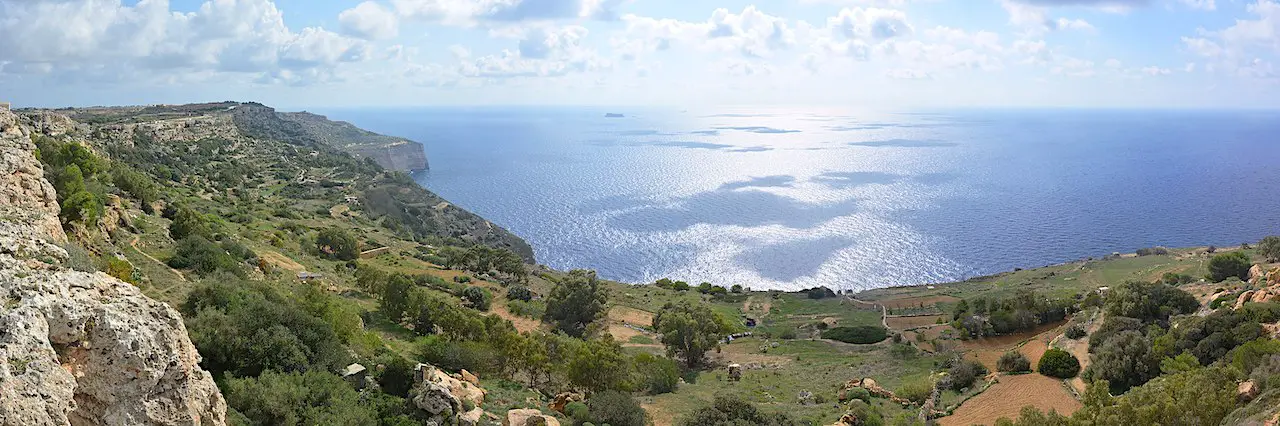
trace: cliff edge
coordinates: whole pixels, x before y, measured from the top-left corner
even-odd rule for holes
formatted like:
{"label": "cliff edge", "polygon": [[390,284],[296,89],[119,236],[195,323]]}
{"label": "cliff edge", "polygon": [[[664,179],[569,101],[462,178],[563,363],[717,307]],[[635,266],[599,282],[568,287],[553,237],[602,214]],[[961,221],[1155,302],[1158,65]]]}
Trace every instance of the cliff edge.
{"label": "cliff edge", "polygon": [[53,188],[43,177],[43,168],[33,155],[34,147],[26,130],[11,112],[0,110],[0,425],[176,425],[225,425],[227,407],[210,374],[199,367],[200,356],[190,341],[180,315],[167,305],[145,297],[138,288],[101,273],[77,272],[66,267],[68,253],[56,244],[66,241],[57,216],[59,208]]}

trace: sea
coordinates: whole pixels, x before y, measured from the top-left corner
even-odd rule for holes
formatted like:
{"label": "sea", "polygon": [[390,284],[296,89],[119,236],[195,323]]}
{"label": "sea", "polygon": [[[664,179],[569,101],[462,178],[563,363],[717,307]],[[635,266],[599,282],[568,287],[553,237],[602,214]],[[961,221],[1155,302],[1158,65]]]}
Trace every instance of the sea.
{"label": "sea", "polygon": [[819,286],[852,290],[953,281],[1020,268],[1036,267],[1154,246],[1236,245],[1280,232],[1280,111],[1232,110],[976,109],[903,111],[778,107],[677,108],[520,106],[335,109],[316,111],[370,130],[423,142],[431,170],[414,175],[421,185],[531,242],[538,262],[559,269],[594,269],[604,278],[642,284],[666,277],[690,282],[790,290]]}

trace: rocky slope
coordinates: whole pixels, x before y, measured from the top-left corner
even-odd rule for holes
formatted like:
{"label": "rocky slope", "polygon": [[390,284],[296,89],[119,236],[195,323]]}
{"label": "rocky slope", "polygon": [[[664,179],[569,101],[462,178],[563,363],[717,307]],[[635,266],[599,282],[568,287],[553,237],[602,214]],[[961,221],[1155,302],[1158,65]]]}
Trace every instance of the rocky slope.
{"label": "rocky slope", "polygon": [[283,183],[298,197],[333,204],[349,196],[359,199],[357,207],[373,219],[391,223],[418,237],[440,237],[510,249],[532,264],[535,260],[530,245],[505,229],[448,202],[404,176],[389,176],[366,169],[361,162],[336,157],[370,157],[386,170],[425,170],[427,161],[419,143],[369,132],[344,122],[329,121],[325,117],[308,113],[282,113],[258,103],[223,102],[219,103],[138,107],[104,107],[43,110],[27,109],[16,111],[24,125],[43,135],[80,140],[102,155],[127,164],[162,180],[171,179],[205,194],[265,192]]}
{"label": "rocky slope", "polygon": [[[156,424],[225,425],[226,405],[210,374],[198,367],[200,356],[191,343],[179,314],[173,308],[145,297],[137,288],[101,273],[78,272],[67,268],[67,253],[56,244],[66,240],[57,217],[59,208],[53,188],[43,177],[43,168],[34,156],[28,128],[19,125],[18,118],[7,111],[0,111],[0,425],[47,425],[86,424],[127,425]],[[55,116],[40,116],[40,132],[54,133],[75,123]]]}

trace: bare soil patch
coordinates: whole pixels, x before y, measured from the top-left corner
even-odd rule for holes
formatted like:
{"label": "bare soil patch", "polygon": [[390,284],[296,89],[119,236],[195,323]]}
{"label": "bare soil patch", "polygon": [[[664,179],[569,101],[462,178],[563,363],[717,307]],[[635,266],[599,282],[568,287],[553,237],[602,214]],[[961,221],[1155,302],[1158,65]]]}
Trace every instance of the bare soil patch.
{"label": "bare soil patch", "polygon": [[903,330],[937,324],[938,319],[944,317],[941,315],[928,315],[926,316],[896,317],[887,317],[886,322],[890,329]]}
{"label": "bare soil patch", "polygon": [[297,272],[305,270],[305,267],[292,259],[279,253],[270,251],[262,251],[257,253],[256,253],[259,257],[278,268],[293,272]]}
{"label": "bare soil patch", "polygon": [[625,306],[613,306],[608,313],[608,319],[614,321],[618,321],[642,327],[651,327],[653,320],[654,314],[650,312]]}
{"label": "bare soil patch", "polygon": [[927,307],[941,303],[950,303],[957,302],[961,299],[955,297],[943,295],[938,295],[934,296],[922,296],[902,298],[895,298],[878,301],[878,303],[890,309],[896,309],[922,306]]}
{"label": "bare soil patch", "polygon": [[539,330],[542,322],[533,319],[516,315],[510,312],[504,303],[494,303],[491,307],[490,312],[500,317],[511,321],[514,327],[521,332],[527,332]]}
{"label": "bare soil patch", "polygon": [[942,426],[964,426],[976,424],[991,425],[1000,417],[1015,419],[1023,406],[1031,405],[1044,412],[1054,410],[1063,415],[1070,415],[1082,406],[1063,386],[1060,380],[1033,373],[1013,376],[1001,375],[998,382],[981,394],[972,398],[956,409],[953,415],[937,419]]}
{"label": "bare soil patch", "polygon": [[1018,350],[1028,357],[1033,366],[1038,362],[1040,356],[1047,350],[1049,341],[1059,334],[1058,328],[1066,322],[1042,325],[1034,330],[1022,333],[978,339],[974,339],[961,342],[961,348],[966,351],[965,358],[978,361],[994,372],[996,363],[1004,353],[1017,347],[1024,341],[1028,342]]}

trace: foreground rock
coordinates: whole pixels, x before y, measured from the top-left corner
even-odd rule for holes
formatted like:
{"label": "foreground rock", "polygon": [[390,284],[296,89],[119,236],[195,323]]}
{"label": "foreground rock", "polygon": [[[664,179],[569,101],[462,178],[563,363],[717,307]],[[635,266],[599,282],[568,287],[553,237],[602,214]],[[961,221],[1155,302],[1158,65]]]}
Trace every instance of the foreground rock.
{"label": "foreground rock", "polygon": [[487,391],[466,381],[462,380],[461,375],[454,377],[433,366],[426,364],[418,364],[415,369],[415,386],[413,390],[412,401],[414,405],[428,415],[428,424],[443,425],[458,423],[467,424],[476,424],[483,413],[478,407],[482,405]]}
{"label": "foreground rock", "polygon": [[81,424],[122,425],[225,425],[226,405],[210,375],[198,367],[200,356],[191,343],[179,314],[167,305],[147,298],[135,287],[101,273],[77,272],[66,268],[67,252],[55,244],[66,240],[57,218],[58,207],[53,189],[43,178],[43,169],[34,156],[28,133],[10,112],[0,111],[0,320],[0,425],[58,425]]}
{"label": "foreground rock", "polygon": [[559,421],[554,417],[542,414],[542,412],[536,409],[514,409],[509,410],[501,425],[506,426],[560,426]]}

